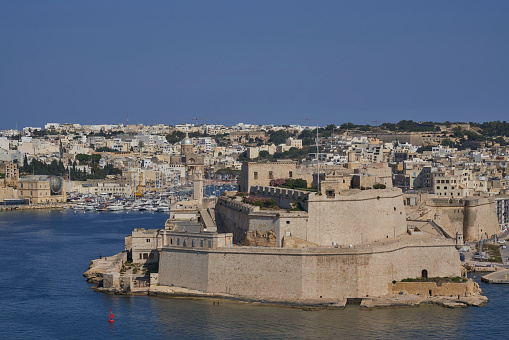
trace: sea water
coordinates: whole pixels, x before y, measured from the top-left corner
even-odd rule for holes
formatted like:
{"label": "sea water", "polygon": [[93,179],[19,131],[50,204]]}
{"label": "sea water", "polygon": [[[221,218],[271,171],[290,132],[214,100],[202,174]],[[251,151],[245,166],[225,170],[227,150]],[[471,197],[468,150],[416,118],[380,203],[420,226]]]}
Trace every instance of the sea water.
{"label": "sea water", "polygon": [[[506,304],[509,300],[509,286],[484,284],[474,277],[490,300],[487,306],[451,309],[430,305],[416,307],[364,310],[357,304],[350,304],[343,310],[306,311],[299,309],[222,301],[218,304],[210,300],[108,295],[94,292],[82,275],[92,260],[101,256],[109,256],[124,250],[124,238],[135,228],[161,228],[169,215],[157,213],[137,212],[75,212],[71,210],[0,212],[0,339],[66,339],[103,338],[134,339],[249,339],[253,338],[274,339],[417,339],[440,338],[483,339],[506,338],[508,334]],[[109,309],[113,310],[115,323],[108,323]]]}

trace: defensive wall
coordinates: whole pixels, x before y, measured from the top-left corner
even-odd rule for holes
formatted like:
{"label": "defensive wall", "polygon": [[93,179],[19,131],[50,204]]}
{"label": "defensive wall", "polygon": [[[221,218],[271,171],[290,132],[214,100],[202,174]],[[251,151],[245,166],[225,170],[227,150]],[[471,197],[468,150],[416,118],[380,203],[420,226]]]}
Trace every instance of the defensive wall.
{"label": "defensive wall", "polygon": [[212,249],[162,248],[160,257],[159,284],[194,289],[206,292],[230,294],[249,299],[261,299],[276,301],[312,301],[385,295],[390,293],[392,281],[420,277],[425,269],[429,276],[461,276],[459,257],[453,241],[443,239],[427,240],[399,240],[351,248],[347,247],[313,248],[233,247]]}
{"label": "defensive wall", "polygon": [[230,232],[234,234],[234,243],[241,242],[249,232],[258,231],[264,232],[271,231],[276,234],[276,242],[279,247],[284,237],[289,236],[322,246],[341,245],[355,245],[393,237],[406,233],[406,222],[405,218],[402,192],[398,188],[373,190],[349,190],[333,197],[298,190],[261,186],[255,186],[251,188],[251,193],[257,196],[275,199],[278,206],[284,209],[290,209],[293,203],[298,202],[306,211],[262,210],[257,207],[224,197],[219,198],[216,208],[216,222],[218,226],[218,232]]}
{"label": "defensive wall", "polygon": [[425,296],[469,296],[478,295],[480,291],[478,284],[472,280],[468,280],[467,282],[456,283],[452,282],[446,282],[439,284],[435,282],[397,282],[390,285],[391,294],[398,294],[402,292],[405,294],[409,294]]}
{"label": "defensive wall", "polygon": [[431,208],[432,214],[432,218],[438,225],[444,229],[451,235],[456,235],[457,232],[462,232],[465,242],[471,242],[475,241],[482,237],[489,237],[500,232],[497,216],[496,203],[494,198],[482,197],[465,197],[461,198],[433,198],[426,203]]}
{"label": "defensive wall", "polygon": [[[278,218],[276,212],[267,210],[261,210],[259,207],[243,203],[234,199],[229,199],[225,197],[219,197],[215,210],[215,217],[218,233],[233,233],[233,242],[237,244],[244,242],[250,235],[254,235],[257,231],[263,233],[270,232],[275,232],[275,224]],[[277,244],[274,242],[273,247]]]}

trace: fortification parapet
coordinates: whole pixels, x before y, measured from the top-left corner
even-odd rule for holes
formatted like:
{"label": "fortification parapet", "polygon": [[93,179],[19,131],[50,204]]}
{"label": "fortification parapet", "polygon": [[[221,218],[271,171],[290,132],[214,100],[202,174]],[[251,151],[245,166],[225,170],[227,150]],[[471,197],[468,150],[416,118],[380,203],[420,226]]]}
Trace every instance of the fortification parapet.
{"label": "fortification parapet", "polygon": [[313,196],[317,194],[308,191],[298,190],[287,188],[276,187],[268,186],[253,186],[249,189],[251,194],[259,194],[269,196],[277,196],[298,199],[302,200],[307,199],[310,197],[315,197]]}
{"label": "fortification parapet", "polygon": [[490,197],[470,197],[454,198],[432,198],[429,205],[431,206],[442,207],[476,206],[484,204],[489,204],[494,202],[494,198]]}
{"label": "fortification parapet", "polygon": [[234,199],[230,199],[225,197],[219,197],[218,202],[219,205],[224,205],[230,208],[236,209],[240,212],[243,212],[248,214],[251,213],[257,212],[261,209],[257,206],[255,206],[241,202],[238,201]]}

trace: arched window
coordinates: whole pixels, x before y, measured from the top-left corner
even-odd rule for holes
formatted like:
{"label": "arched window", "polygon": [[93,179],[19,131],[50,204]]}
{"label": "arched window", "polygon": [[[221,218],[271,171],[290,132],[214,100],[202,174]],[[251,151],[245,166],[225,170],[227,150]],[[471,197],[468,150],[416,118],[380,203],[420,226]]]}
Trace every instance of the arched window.
{"label": "arched window", "polygon": [[428,271],[425,269],[423,269],[421,273],[421,277],[424,278],[428,278]]}

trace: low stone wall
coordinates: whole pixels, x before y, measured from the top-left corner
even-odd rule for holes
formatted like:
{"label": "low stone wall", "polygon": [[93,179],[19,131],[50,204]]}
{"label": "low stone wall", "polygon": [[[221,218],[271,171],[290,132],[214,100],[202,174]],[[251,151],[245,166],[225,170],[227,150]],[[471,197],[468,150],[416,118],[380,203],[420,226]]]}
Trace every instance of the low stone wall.
{"label": "low stone wall", "polygon": [[434,282],[398,282],[391,284],[390,289],[392,294],[398,294],[400,293],[424,296],[468,296],[479,295],[481,291],[477,283],[470,279],[468,281],[457,283],[446,283],[438,284]]}
{"label": "low stone wall", "polygon": [[12,205],[0,206],[0,211],[17,210],[27,210],[48,209],[62,209],[67,206],[69,206],[69,204],[65,203],[44,203],[46,204],[42,204],[20,205]]}

